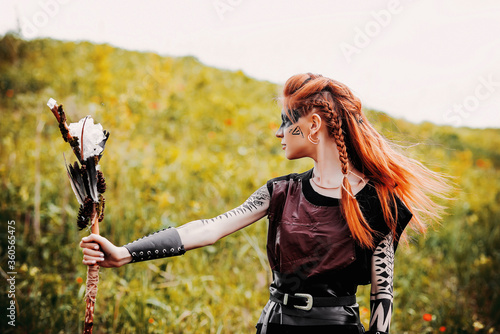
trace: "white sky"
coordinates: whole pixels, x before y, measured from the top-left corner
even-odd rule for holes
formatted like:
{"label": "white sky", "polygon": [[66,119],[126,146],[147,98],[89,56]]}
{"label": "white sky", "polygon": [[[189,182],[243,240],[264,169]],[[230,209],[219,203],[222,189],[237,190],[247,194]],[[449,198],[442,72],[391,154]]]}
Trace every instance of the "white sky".
{"label": "white sky", "polygon": [[49,37],[66,40],[87,40],[135,50],[146,50],[173,56],[193,55],[205,64],[232,70],[242,69],[249,76],[282,84],[293,74],[304,72],[319,73],[345,83],[360,97],[365,105],[414,122],[426,120],[434,123],[476,127],[500,127],[500,2],[496,0],[355,0],[351,1],[331,0],[304,1],[282,0],[163,0],[141,1],[117,0],[58,0],[14,1],[0,0],[0,34],[19,28],[25,38]]}

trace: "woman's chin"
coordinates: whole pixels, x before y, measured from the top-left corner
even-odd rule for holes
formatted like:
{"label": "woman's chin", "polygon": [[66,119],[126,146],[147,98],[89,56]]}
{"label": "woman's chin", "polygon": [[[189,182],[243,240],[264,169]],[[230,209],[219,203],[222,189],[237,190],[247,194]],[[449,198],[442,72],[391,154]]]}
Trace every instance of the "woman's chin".
{"label": "woman's chin", "polygon": [[294,160],[302,158],[302,156],[298,156],[291,153],[289,153],[285,151],[285,157],[289,160]]}

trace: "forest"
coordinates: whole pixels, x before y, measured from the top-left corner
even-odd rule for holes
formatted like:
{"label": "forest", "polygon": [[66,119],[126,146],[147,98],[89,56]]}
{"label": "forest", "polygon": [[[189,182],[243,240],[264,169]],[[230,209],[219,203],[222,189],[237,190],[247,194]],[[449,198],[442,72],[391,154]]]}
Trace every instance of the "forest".
{"label": "forest", "polygon": [[[206,66],[193,57],[171,57],[116,48],[106,44],[38,39],[27,41],[10,32],[0,38],[0,217],[1,333],[75,333],[82,332],[86,270],[78,243],[89,231],[79,231],[76,222],[78,207],[66,174],[63,153],[69,162],[75,161],[69,145],[62,140],[56,120],[46,105],[50,97],[63,104],[70,123],[90,115],[111,133],[100,164],[107,182],[105,218],[100,225],[101,234],[119,246],[168,226],[177,226],[196,219],[214,217],[241,204],[257,189],[273,177],[312,168],[311,160],[287,161],[274,134],[280,123],[280,85],[251,78],[240,71],[230,71]],[[371,123],[401,151],[436,171],[450,175],[454,185],[450,200],[439,202],[447,207],[446,216],[423,235],[408,231],[408,243],[397,248],[395,264],[395,299],[391,329],[392,333],[500,333],[500,129],[441,126],[426,122],[415,124],[375,110],[363,110]],[[116,269],[101,268],[95,315],[95,333],[251,333],[267,300],[271,275],[266,256],[267,219],[262,220],[210,246],[187,252],[185,256],[132,264]],[[9,297],[8,252],[9,235],[15,235],[15,299]],[[367,327],[369,319],[369,285],[357,289],[362,321]],[[11,300],[15,300],[16,327],[7,324],[6,310]],[[15,222],[15,233],[7,228]]]}

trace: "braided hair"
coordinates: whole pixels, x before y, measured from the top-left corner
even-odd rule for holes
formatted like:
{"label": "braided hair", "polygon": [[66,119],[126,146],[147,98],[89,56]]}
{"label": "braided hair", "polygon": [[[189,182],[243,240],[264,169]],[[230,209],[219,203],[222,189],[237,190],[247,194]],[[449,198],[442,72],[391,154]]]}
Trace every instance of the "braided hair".
{"label": "braided hair", "polygon": [[450,188],[444,175],[431,171],[419,162],[405,156],[397,151],[390,142],[379,134],[368,121],[362,111],[361,101],[355,96],[347,86],[337,81],[315,74],[308,73],[293,76],[286,82],[283,92],[283,104],[290,118],[292,112],[297,113],[302,117],[313,111],[319,114],[326,126],[329,134],[335,141],[339,154],[343,176],[341,195],[341,211],[355,240],[363,247],[374,248],[373,230],[364,218],[347,178],[349,163],[371,180],[376,188],[381,204],[386,224],[396,237],[397,218],[396,196],[400,198],[413,213],[413,217],[409,225],[415,230],[425,233],[427,217],[433,220],[439,219],[444,208],[433,201],[432,197],[436,196],[444,198]]}

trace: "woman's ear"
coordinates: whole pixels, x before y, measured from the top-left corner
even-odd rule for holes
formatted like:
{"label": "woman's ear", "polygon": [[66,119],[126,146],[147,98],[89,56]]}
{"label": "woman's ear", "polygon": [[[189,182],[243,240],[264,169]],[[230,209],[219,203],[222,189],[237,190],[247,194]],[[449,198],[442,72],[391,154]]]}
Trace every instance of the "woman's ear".
{"label": "woman's ear", "polygon": [[313,134],[317,133],[320,129],[322,124],[322,120],[320,116],[316,113],[312,113],[310,117],[310,132]]}

